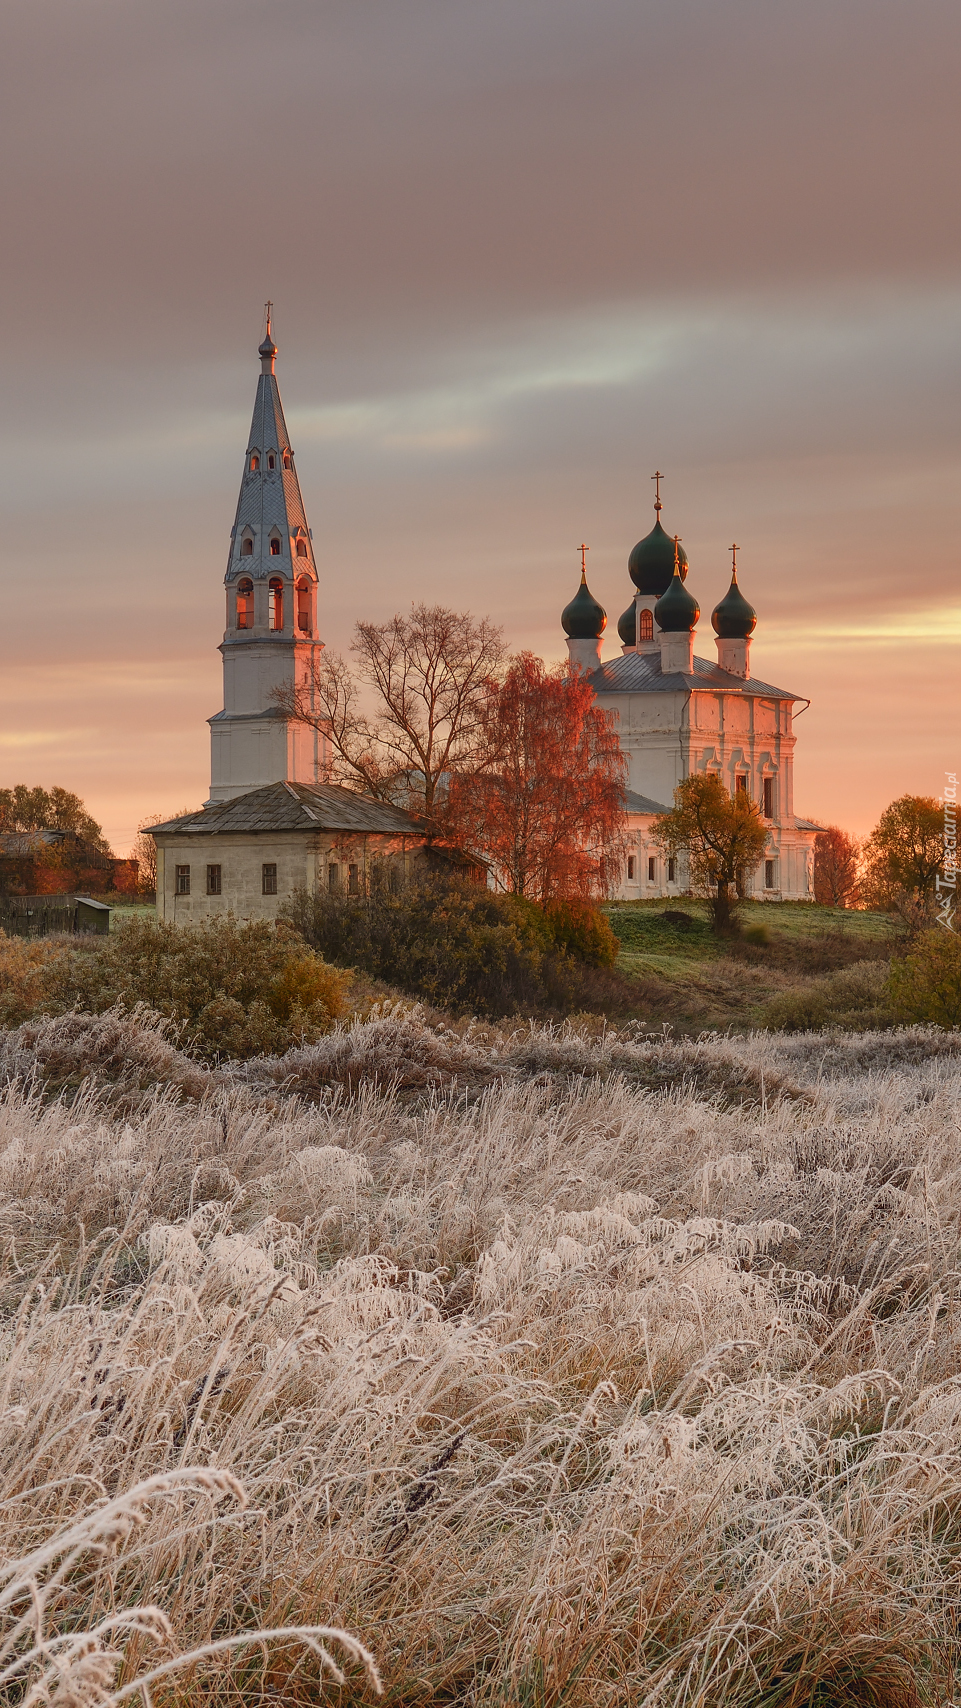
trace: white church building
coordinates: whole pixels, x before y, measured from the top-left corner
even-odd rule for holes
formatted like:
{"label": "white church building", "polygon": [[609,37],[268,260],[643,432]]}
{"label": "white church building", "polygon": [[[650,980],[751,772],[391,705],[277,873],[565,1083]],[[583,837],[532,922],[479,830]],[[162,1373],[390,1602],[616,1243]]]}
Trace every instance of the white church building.
{"label": "white church building", "polygon": [[[293,890],[305,886],[361,893],[374,859],[400,859],[406,867],[433,856],[421,823],[403,809],[328,783],[329,757],[325,736],[287,716],[274,697],[278,689],[308,688],[319,651],[315,555],[275,373],[277,351],[269,322],[259,352],[261,367],[226,570],[226,623],[222,644],[224,704],[211,719],[211,784],[205,807],[152,828],[158,851],[158,915],[183,922],[230,911],[244,917],[273,917]],[[654,528],[629,555],[633,600],[619,622],[622,656],[602,662],[601,643],[607,619],[585,579],[561,617],[572,662],[587,673],[601,706],[613,712],[629,767],[627,803],[631,843],[620,893],[625,899],[681,894],[686,886],[682,864],[665,859],[652,839],[653,816],[671,805],[675,786],[693,771],[715,772],[731,790],[747,789],[769,823],[769,847],[754,879],[754,892],[772,898],[811,899],[813,891],[813,842],[817,827],[793,815],[793,710],[800,696],[750,678],[749,655],[755,616],[732,578],[731,589],[713,613],[718,655],[716,663],[693,656],[698,606],[685,585],[688,558],[661,526],[659,488]]]}
{"label": "white church building", "polygon": [[737,583],[736,548],[730,588],[712,613],[717,659],[697,658],[694,649],[700,607],[686,585],[689,564],[686,552],[662,527],[658,477],[654,527],[632,550],[627,563],[634,594],[618,625],[622,655],[605,661],[600,657],[607,615],[590,592],[583,569],[580,588],[561,615],[571,661],[586,674],[602,707],[614,714],[621,747],[628,762],[628,816],[631,847],[619,892],[621,900],[680,894],[688,887],[684,863],[665,856],[652,837],[654,815],[672,807],[675,787],[693,772],[717,775],[731,793],[746,791],[768,824],[768,839],[762,860],[748,881],[748,891],[758,899],[813,900],[813,848],[819,826],[795,815],[793,798],[794,706],[805,697],[751,677],[751,638],[758,619]]}

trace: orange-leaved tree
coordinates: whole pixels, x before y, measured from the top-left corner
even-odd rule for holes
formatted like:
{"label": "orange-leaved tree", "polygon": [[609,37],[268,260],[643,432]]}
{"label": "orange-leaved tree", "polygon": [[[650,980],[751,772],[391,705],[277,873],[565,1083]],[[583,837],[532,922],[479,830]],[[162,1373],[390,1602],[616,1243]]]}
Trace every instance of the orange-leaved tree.
{"label": "orange-leaved tree", "polygon": [[869,907],[901,913],[913,927],[921,924],[932,911],[937,874],[944,861],[944,809],[936,798],[905,795],[892,802],[885,810],[864,846],[863,896]]}
{"label": "orange-leaved tree", "polygon": [[654,819],[653,831],[656,842],[671,856],[686,855],[692,888],[708,896],[713,929],[720,934],[732,928],[748,874],[757,866],[766,846],[768,830],[755,804],[744,791],[730,795],[719,778],[712,774],[691,774],[674,790],[674,808]]}
{"label": "orange-leaved tree", "polygon": [[816,834],[814,848],[814,900],[820,905],[850,908],[857,906],[859,897],[859,871],[860,844],[858,840],[837,826],[828,826]]}
{"label": "orange-leaved tree", "polygon": [[579,673],[547,668],[536,656],[526,652],[512,659],[502,680],[489,683],[479,731],[475,772],[451,776],[448,793],[449,824],[459,839],[488,859],[498,886],[510,892],[543,902],[560,897],[598,897],[610,892],[624,859],[626,823],[624,799],[626,767],[611,715],[597,706],[594,692]]}

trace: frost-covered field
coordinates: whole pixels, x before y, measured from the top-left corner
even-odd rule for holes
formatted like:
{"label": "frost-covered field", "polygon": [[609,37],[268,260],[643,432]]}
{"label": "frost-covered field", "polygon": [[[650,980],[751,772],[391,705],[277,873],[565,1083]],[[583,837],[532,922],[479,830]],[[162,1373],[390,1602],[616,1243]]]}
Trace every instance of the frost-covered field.
{"label": "frost-covered field", "polygon": [[[183,1059],[148,1021],[69,1016],[0,1035],[0,1232],[4,1257],[0,1415],[0,1699],[92,1704],[122,1700],[128,1683],[196,1648],[279,1627],[341,1627],[367,1645],[389,1702],[551,1705],[951,1701],[961,1622],[961,1290],[959,1140],[961,1037],[932,1032],[700,1040],[697,1044],[548,1030],[443,1032],[401,1013],[376,1018],[283,1059],[211,1072]],[[319,1637],[285,1637],[226,1648],[154,1681],[152,1701],[312,1702],[318,1693]],[[324,1687],[341,1703],[371,1699],[377,1682],[336,1635],[326,1645],[347,1679]]]}

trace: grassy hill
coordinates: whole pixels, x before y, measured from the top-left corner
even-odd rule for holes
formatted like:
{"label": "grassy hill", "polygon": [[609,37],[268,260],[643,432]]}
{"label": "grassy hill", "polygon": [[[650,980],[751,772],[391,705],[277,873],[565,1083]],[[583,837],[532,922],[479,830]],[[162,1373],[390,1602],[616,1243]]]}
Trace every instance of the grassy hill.
{"label": "grassy hill", "polygon": [[840,998],[839,1012],[851,1013],[851,998],[862,992],[854,1007],[875,1010],[888,963],[902,938],[901,926],[887,915],[819,907],[803,903],[745,902],[741,915],[742,936],[733,940],[718,939],[711,931],[705,902],[685,899],[611,903],[605,911],[621,944],[617,969],[636,981],[658,1024],[666,1020],[682,1031],[732,1027],[741,1031],[766,1023],[772,1009],[782,1025],[792,1001],[801,1016],[807,1003]]}

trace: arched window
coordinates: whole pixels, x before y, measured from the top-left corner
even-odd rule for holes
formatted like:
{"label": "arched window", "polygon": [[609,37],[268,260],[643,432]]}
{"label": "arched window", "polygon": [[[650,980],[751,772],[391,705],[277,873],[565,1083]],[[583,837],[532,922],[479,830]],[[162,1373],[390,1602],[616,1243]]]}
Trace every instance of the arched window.
{"label": "arched window", "polygon": [[241,540],[241,556],[248,557],[253,555],[253,546],[254,544],[252,535],[244,535]]}
{"label": "arched window", "polygon": [[283,467],[286,469],[290,469],[292,465],[290,449],[285,449],[283,453]]}
{"label": "arched window", "polygon": [[645,608],[641,610],[639,617],[638,636],[641,641],[649,641],[653,639],[653,617],[651,611]]}
{"label": "arched window", "polygon": [[277,536],[272,536],[270,540],[270,555],[281,556],[282,544],[281,539]]}
{"label": "arched window", "polygon": [[300,558],[307,558],[308,553],[306,540],[299,538],[296,543],[296,555]]}
{"label": "arched window", "polygon": [[276,461],[274,452],[268,453],[267,462],[268,470],[274,470]]}
{"label": "arched window", "polygon": [[283,583],[278,577],[272,577],[269,582],[269,630],[274,631],[281,631],[284,626],[283,601]]}
{"label": "arched window", "polygon": [[253,585],[250,579],[245,578],[238,583],[236,594],[236,628],[241,629],[248,629],[253,627]]}
{"label": "arched window", "polygon": [[304,633],[311,633],[311,613],[310,584],[304,577],[297,582],[297,629]]}
{"label": "arched window", "polygon": [[259,455],[255,452],[250,455],[250,470],[253,472],[259,471],[260,463]]}

